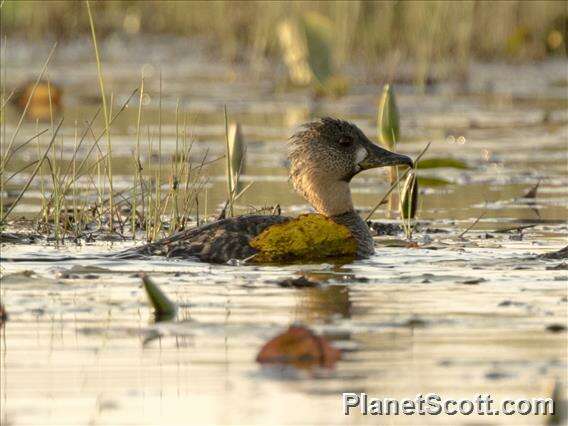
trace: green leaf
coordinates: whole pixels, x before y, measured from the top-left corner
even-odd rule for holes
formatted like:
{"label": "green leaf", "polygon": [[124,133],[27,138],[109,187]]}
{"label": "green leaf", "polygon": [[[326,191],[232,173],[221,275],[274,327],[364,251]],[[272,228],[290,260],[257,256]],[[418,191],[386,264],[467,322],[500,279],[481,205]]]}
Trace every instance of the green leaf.
{"label": "green leaf", "polygon": [[308,61],[314,76],[321,85],[325,85],[328,79],[333,75],[332,51],[332,23],[328,18],[318,13],[306,13],[302,18],[303,28],[306,38],[308,50]]}
{"label": "green leaf", "polygon": [[301,86],[315,84],[323,87],[334,73],[332,57],[333,52],[332,45],[332,22],[326,17],[316,12],[306,13],[299,19],[287,18],[278,25],[277,31],[284,61],[288,69],[289,76],[292,83]]}
{"label": "green leaf", "polygon": [[383,87],[383,92],[379,103],[378,120],[378,138],[380,143],[386,148],[391,150],[395,150],[395,144],[399,141],[400,133],[400,129],[399,114],[396,102],[393,88],[388,84]]}
{"label": "green leaf", "polygon": [[446,157],[434,157],[436,158],[431,158],[420,161],[417,166],[418,169],[447,168],[464,169],[471,169],[464,161],[452,158]]}
{"label": "green leaf", "polygon": [[416,213],[418,202],[418,188],[417,177],[414,171],[410,171],[406,179],[401,192],[399,209],[402,219],[413,219]]}
{"label": "green leaf", "polygon": [[441,178],[425,177],[419,177],[418,176],[417,181],[420,186],[431,187],[435,187],[449,185],[453,183],[449,181]]}
{"label": "green leaf", "polygon": [[142,279],[147,295],[154,310],[156,321],[172,320],[176,315],[177,311],[177,305],[171,301],[153,281],[150,277],[145,275]]}

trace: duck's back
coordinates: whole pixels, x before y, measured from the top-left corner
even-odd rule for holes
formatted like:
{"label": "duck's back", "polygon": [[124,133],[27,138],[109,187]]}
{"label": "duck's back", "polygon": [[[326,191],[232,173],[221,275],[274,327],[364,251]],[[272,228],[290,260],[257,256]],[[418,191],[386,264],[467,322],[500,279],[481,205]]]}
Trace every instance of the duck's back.
{"label": "duck's back", "polygon": [[178,233],[172,236],[146,245],[127,252],[126,255],[163,255],[178,258],[197,258],[203,262],[224,263],[232,259],[245,259],[258,252],[249,244],[252,240],[270,226],[286,222],[291,218],[280,216],[251,215],[225,219],[189,230]]}

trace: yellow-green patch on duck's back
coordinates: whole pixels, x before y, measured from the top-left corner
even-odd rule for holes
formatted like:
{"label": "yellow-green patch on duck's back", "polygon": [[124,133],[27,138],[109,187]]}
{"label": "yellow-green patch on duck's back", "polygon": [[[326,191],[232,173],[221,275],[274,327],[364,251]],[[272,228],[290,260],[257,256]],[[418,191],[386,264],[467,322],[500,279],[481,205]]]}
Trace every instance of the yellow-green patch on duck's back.
{"label": "yellow-green patch on duck's back", "polygon": [[347,227],[339,224],[320,214],[305,214],[284,223],[270,226],[250,242],[251,246],[260,252],[254,257],[254,262],[283,262],[300,259],[307,261],[319,260],[331,257],[355,257],[357,250],[357,242]]}

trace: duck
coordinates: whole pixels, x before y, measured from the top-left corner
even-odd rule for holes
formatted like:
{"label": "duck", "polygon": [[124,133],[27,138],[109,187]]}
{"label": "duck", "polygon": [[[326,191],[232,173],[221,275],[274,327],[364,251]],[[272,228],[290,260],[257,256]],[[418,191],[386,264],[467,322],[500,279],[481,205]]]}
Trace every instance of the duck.
{"label": "duck", "polygon": [[[355,257],[361,259],[374,255],[374,242],[368,225],[355,210],[350,189],[350,182],[357,175],[366,170],[388,166],[406,165],[413,168],[413,162],[410,157],[387,150],[376,145],[353,123],[333,117],[325,117],[305,124],[289,138],[289,177],[294,189],[312,206],[315,212],[308,215],[318,215],[346,229],[348,237],[355,241]],[[251,259],[259,252],[254,243],[255,239],[277,226],[291,222],[294,218],[277,215],[245,215],[228,218],[177,233],[172,236],[127,251],[123,257],[134,255],[162,255],[172,258],[194,259],[211,263],[223,263]],[[304,259],[286,259],[300,262]],[[334,256],[333,252],[325,256]]]}

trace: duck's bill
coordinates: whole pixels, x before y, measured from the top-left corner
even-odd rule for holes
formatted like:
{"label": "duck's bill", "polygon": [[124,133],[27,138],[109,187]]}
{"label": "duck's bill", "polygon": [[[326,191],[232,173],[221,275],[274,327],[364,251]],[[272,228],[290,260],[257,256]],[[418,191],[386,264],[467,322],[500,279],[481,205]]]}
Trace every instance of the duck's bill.
{"label": "duck's bill", "polygon": [[367,147],[367,155],[359,164],[361,170],[364,170],[388,166],[405,165],[413,168],[413,162],[410,157],[392,152],[373,144]]}

